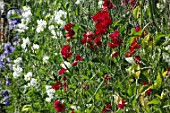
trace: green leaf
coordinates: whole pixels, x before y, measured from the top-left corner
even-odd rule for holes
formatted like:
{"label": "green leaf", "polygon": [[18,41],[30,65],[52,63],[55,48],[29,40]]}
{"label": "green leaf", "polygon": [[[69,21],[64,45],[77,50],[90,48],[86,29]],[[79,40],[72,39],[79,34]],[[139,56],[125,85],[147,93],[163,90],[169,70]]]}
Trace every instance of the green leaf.
{"label": "green leaf", "polygon": [[165,36],[167,35],[163,34],[157,34],[157,35],[154,40],[154,46],[158,46],[162,44],[163,44],[164,40],[165,42]]}
{"label": "green leaf", "polygon": [[154,99],[150,101],[146,104],[148,105],[153,104],[161,104],[161,101],[158,99]]}
{"label": "green leaf", "polygon": [[86,109],[86,113],[92,113],[92,112],[95,107],[96,106],[92,106],[90,109]]}
{"label": "green leaf", "polygon": [[132,13],[135,19],[136,17],[136,20],[139,16],[139,7],[137,6],[133,11]]}
{"label": "green leaf", "polygon": [[118,113],[122,113],[122,109],[119,109],[115,112]]}
{"label": "green leaf", "polygon": [[95,96],[96,100],[100,101],[101,99],[102,91],[100,89]]}
{"label": "green leaf", "polygon": [[161,75],[159,75],[161,74],[157,75],[156,82],[154,83],[154,87],[155,89],[159,89],[161,87],[162,81]]}
{"label": "green leaf", "polygon": [[135,93],[136,88],[136,84],[135,83],[133,84],[129,87],[127,92],[129,96],[133,96],[136,92]]}
{"label": "green leaf", "polygon": [[119,21],[114,22],[113,26],[115,27],[116,26],[120,23],[121,20],[117,20]]}

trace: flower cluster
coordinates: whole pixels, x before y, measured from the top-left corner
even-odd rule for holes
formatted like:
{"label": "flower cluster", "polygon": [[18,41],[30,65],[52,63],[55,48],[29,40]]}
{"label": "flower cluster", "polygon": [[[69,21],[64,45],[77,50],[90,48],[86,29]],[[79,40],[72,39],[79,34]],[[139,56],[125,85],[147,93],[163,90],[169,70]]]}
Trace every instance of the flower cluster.
{"label": "flower cluster", "polygon": [[46,27],[47,23],[46,21],[41,19],[42,20],[37,20],[37,24],[38,24],[36,31],[38,33],[42,32],[42,30],[43,32]]}
{"label": "flower cluster", "polygon": [[67,37],[66,40],[69,41],[69,40],[75,38],[73,37],[75,33],[72,28],[73,25],[70,23],[69,23],[65,25],[64,28],[68,33],[64,35]]}
{"label": "flower cluster", "polygon": [[[110,43],[108,43],[108,47],[111,48],[115,48],[120,46],[121,44],[122,43],[123,43],[122,39],[118,38],[119,34],[119,32],[120,31],[116,30],[108,36],[111,38],[112,42]],[[118,51],[114,52],[113,52],[111,56],[113,57],[111,58],[118,56],[119,55]]]}
{"label": "flower cluster", "polygon": [[27,26],[29,22],[30,23],[32,15],[31,10],[29,6],[23,6],[22,9],[22,15],[21,24],[20,22],[17,26],[17,29],[16,29],[19,33],[24,32],[29,29],[28,28]]}
{"label": "flower cluster", "polygon": [[93,21],[96,22],[95,28],[97,29],[94,35],[96,36],[100,35],[105,34],[109,26],[112,25],[112,19],[109,15],[108,9],[109,8],[105,7],[104,8],[103,7],[101,11],[100,11],[92,17]]}
{"label": "flower cluster", "polygon": [[61,53],[64,59],[67,59],[71,57],[72,56],[72,52],[70,50],[70,46],[68,45],[64,45],[62,49],[61,48]]}
{"label": "flower cluster", "polygon": [[51,102],[52,98],[53,99],[55,92],[55,90],[51,87],[53,86],[47,85],[46,86],[46,90],[48,97],[46,99],[47,102]]}
{"label": "flower cluster", "polygon": [[61,105],[60,100],[56,100],[54,103],[54,106],[56,110],[56,112],[60,112],[65,111],[66,108],[65,108],[64,104],[62,104]]}
{"label": "flower cluster", "polygon": [[[7,13],[7,17],[9,25],[9,30],[16,29],[18,24],[21,22],[20,17],[15,17],[14,15],[16,15],[20,16],[22,14],[21,11],[22,10],[16,9],[11,9],[13,10],[9,10]],[[14,16],[14,17],[13,18],[13,16]]]}
{"label": "flower cluster", "polygon": [[19,57],[15,60],[14,59],[13,70],[13,77],[16,79],[22,75],[23,70],[21,66],[22,59],[23,58]]}
{"label": "flower cluster", "polygon": [[57,11],[55,11],[54,14],[54,16],[52,17],[55,22],[60,25],[60,28],[63,28],[65,24],[66,24],[64,20],[62,20],[62,18],[66,18],[67,13],[65,11],[61,10]]}
{"label": "flower cluster", "polygon": [[5,105],[8,106],[10,105],[9,96],[10,91],[9,90],[5,90],[7,91],[3,92],[2,96],[3,96],[5,101]]}

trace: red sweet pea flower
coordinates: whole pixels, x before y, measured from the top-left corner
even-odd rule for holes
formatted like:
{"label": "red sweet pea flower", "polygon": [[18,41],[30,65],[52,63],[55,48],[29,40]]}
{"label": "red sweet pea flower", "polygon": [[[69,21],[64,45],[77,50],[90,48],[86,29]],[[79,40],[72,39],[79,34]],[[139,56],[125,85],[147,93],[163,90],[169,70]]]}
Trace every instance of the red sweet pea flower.
{"label": "red sweet pea flower", "polygon": [[95,26],[97,30],[96,31],[94,35],[96,36],[100,35],[105,34],[108,28],[112,23],[112,20],[110,16],[109,15],[108,9],[109,8],[105,7],[104,8],[92,17],[93,21],[97,23],[96,24]]}
{"label": "red sweet pea flower", "polygon": [[75,38],[72,36],[76,33],[72,30],[72,25],[73,24],[69,23],[65,25],[64,28],[68,33],[64,35],[68,38],[65,39],[68,41],[71,41],[69,40]]}
{"label": "red sweet pea flower", "polygon": [[67,77],[65,75],[63,78],[63,81],[66,81]]}
{"label": "red sweet pea flower", "polygon": [[111,57],[112,55],[112,59],[113,58],[118,56],[119,54],[119,52],[115,52],[113,53],[112,53]]}
{"label": "red sweet pea flower", "polygon": [[141,61],[140,56],[135,56],[134,60],[136,64],[140,64],[140,59]]}
{"label": "red sweet pea flower", "polygon": [[88,32],[83,34],[83,38],[84,37],[81,41],[82,44],[86,45],[87,43],[91,43],[93,39],[93,33],[89,31]]}
{"label": "red sweet pea flower", "polygon": [[56,112],[60,112],[65,111],[66,108],[65,108],[64,104],[60,104],[60,101],[58,100],[57,99],[54,103],[54,107],[56,108]]}
{"label": "red sweet pea flower", "polygon": [[52,89],[57,90],[59,89],[60,85],[60,81],[57,81],[57,83],[52,85]]}
{"label": "red sweet pea flower", "polygon": [[58,71],[59,76],[60,75],[61,75],[65,73],[66,71],[66,69],[62,68]]}
{"label": "red sweet pea flower", "polygon": [[150,90],[149,88],[146,92],[147,95],[150,95],[152,92],[151,88]]}
{"label": "red sweet pea flower", "polygon": [[69,23],[65,25],[64,28],[67,32],[68,31],[72,28],[73,25],[70,23]]}
{"label": "red sweet pea flower", "polygon": [[133,6],[136,4],[136,0],[130,0],[130,5]]}
{"label": "red sweet pea flower", "polygon": [[61,53],[64,59],[67,59],[71,57],[72,56],[72,52],[70,50],[70,46],[68,45],[63,45],[65,46],[61,49]]}
{"label": "red sweet pea flower", "polygon": [[77,60],[75,61],[80,61],[84,59],[78,54],[77,54],[75,59]]}
{"label": "red sweet pea flower", "polygon": [[148,35],[147,29],[146,31],[145,29],[142,33],[141,38],[143,38],[147,35]]}
{"label": "red sweet pea flower", "polygon": [[78,62],[79,61],[74,61],[72,64],[72,66],[76,66]]}
{"label": "red sweet pea flower", "polygon": [[140,44],[138,44],[137,38],[139,37],[134,38],[134,39],[130,47],[130,48],[139,49],[140,48]]}
{"label": "red sweet pea flower", "polygon": [[115,48],[119,46],[117,43],[108,43],[108,47],[111,48]]}
{"label": "red sweet pea flower", "polygon": [[119,36],[119,32],[120,31],[116,30],[114,32],[109,35],[109,36],[111,39],[115,37],[117,38]]}
{"label": "red sweet pea flower", "polygon": [[107,81],[111,79],[111,76],[109,76],[106,74],[105,74],[101,76],[103,77],[101,78],[105,78]]}
{"label": "red sweet pea flower", "polygon": [[135,29],[136,32],[140,31],[141,29],[140,25],[138,25]]}
{"label": "red sweet pea flower", "polygon": [[113,3],[113,2],[109,0],[105,0],[103,6],[109,8],[107,9],[112,9],[114,4]]}
{"label": "red sweet pea flower", "polygon": [[151,85],[153,83],[149,82],[144,82],[141,84],[145,86],[146,85]]}
{"label": "red sweet pea flower", "polygon": [[101,38],[99,37],[98,37],[94,39],[94,45],[101,46],[102,44]]}
{"label": "red sweet pea flower", "polygon": [[109,36],[112,40],[112,43],[110,43],[107,45],[111,48],[115,48],[121,45],[121,43],[123,43],[122,39],[120,39],[118,38],[119,34],[119,31],[117,29],[116,32],[115,30],[113,34],[112,32]]}
{"label": "red sweet pea flower", "polygon": [[104,29],[101,27],[102,28],[98,28],[95,33],[94,35],[97,36],[101,35],[106,33],[106,29]]}
{"label": "red sweet pea flower", "polygon": [[125,104],[125,100],[123,98],[120,104],[118,104],[118,108],[123,109],[124,109]]}
{"label": "red sweet pea flower", "polygon": [[107,103],[104,108],[102,112],[103,113],[107,113],[107,112],[112,110],[112,106],[108,103]]}
{"label": "red sweet pea flower", "polygon": [[61,87],[63,87],[65,91],[67,91],[66,82],[64,82],[63,86]]}
{"label": "red sweet pea flower", "polygon": [[65,33],[66,38],[67,37],[69,37],[73,38],[73,36],[75,33],[71,28],[66,35]]}

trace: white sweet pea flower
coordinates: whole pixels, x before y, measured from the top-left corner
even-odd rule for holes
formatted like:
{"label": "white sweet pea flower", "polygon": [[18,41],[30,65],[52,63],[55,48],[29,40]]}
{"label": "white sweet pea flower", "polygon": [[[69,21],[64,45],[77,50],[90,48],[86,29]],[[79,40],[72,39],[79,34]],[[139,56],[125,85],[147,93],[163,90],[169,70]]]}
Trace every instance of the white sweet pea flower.
{"label": "white sweet pea flower", "polygon": [[33,78],[32,77],[29,84],[28,82],[28,86],[31,87],[37,87],[38,84],[37,79]]}
{"label": "white sweet pea flower", "polygon": [[98,3],[98,7],[101,8],[103,7],[103,0],[99,0]]}
{"label": "white sweet pea flower", "polygon": [[46,102],[51,102],[52,98],[48,97],[46,98]]}
{"label": "white sweet pea flower", "polygon": [[22,59],[23,58],[19,57],[15,60],[14,61],[15,65],[19,65],[22,61]]}
{"label": "white sweet pea flower", "polygon": [[84,0],[78,0],[74,3],[78,5],[82,2],[84,2]]}
{"label": "white sweet pea flower", "polygon": [[31,8],[28,6],[23,6],[22,15],[22,16],[26,21],[26,25],[31,21],[32,13],[31,12]]}
{"label": "white sweet pea flower", "polygon": [[63,69],[71,68],[72,65],[70,65],[72,64],[66,61],[65,60],[62,64],[61,62],[61,67],[65,68]]}
{"label": "white sweet pea flower", "polygon": [[134,62],[134,61],[133,57],[126,57],[125,59],[128,63],[133,64]]}
{"label": "white sweet pea flower", "polygon": [[30,45],[31,43],[28,37],[25,39],[23,37],[23,44],[21,46],[24,50],[26,47],[26,45]]}
{"label": "white sweet pea flower", "polygon": [[43,32],[46,27],[47,23],[46,21],[41,19],[42,20],[37,20],[37,24],[38,24],[36,31],[38,33],[42,32],[42,30]]}
{"label": "white sweet pea flower", "polygon": [[46,90],[53,88],[51,87],[53,86],[47,85],[46,86]]}
{"label": "white sweet pea flower", "polygon": [[55,11],[53,17],[52,17],[55,22],[60,25],[60,28],[63,28],[65,25],[67,23],[60,18],[66,18],[67,13],[65,11],[61,10],[57,11]]}
{"label": "white sweet pea flower", "polygon": [[28,28],[26,24],[23,23],[25,22],[22,22],[17,25],[17,29],[16,30],[21,33],[26,31],[27,29],[28,31]]}
{"label": "white sweet pea flower", "polygon": [[32,72],[28,72],[25,76],[24,74],[24,79],[25,81],[29,81],[30,80],[32,76]]}
{"label": "white sweet pea flower", "polygon": [[47,95],[51,98],[53,98],[54,95],[56,91],[53,89],[48,89],[47,91]]}
{"label": "white sweet pea flower", "polygon": [[13,76],[16,80],[19,76],[21,76],[23,69],[22,68],[18,66],[14,66],[13,69],[14,73],[13,71]]}
{"label": "white sweet pea flower", "polygon": [[50,25],[48,28],[49,30],[53,30],[55,28],[54,25]]}
{"label": "white sweet pea flower", "polygon": [[49,56],[44,56],[43,58],[43,62],[46,63],[48,62],[49,58]]}
{"label": "white sweet pea flower", "polygon": [[33,44],[32,49],[33,52],[36,52],[37,49],[39,49],[39,45],[37,44]]}

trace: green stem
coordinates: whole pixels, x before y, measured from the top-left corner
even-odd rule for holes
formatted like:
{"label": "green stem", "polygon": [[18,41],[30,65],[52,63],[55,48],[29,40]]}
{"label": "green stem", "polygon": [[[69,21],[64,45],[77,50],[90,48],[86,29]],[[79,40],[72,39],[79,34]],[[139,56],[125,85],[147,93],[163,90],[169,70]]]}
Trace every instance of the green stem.
{"label": "green stem", "polygon": [[159,31],[161,31],[156,22],[155,21],[153,11],[153,6],[151,5],[153,5],[151,0],[147,0],[149,1],[149,7],[151,15],[152,20],[154,25],[157,29]]}
{"label": "green stem", "polygon": [[92,98],[96,95],[98,91],[104,82],[105,79],[102,79],[104,80],[100,83],[95,92],[90,98],[88,102],[90,102]]}

